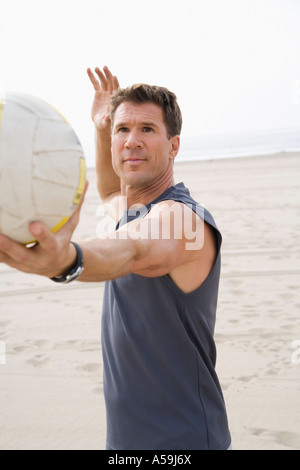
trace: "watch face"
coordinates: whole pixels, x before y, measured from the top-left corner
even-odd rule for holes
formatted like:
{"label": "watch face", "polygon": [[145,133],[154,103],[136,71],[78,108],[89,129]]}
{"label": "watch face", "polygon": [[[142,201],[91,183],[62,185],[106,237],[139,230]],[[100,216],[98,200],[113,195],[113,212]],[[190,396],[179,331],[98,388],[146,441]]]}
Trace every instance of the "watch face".
{"label": "watch face", "polygon": [[66,281],[64,282],[68,283],[73,281],[80,277],[80,276],[83,272],[84,271],[84,267],[80,266],[82,267],[77,268],[76,272],[67,276],[66,277]]}

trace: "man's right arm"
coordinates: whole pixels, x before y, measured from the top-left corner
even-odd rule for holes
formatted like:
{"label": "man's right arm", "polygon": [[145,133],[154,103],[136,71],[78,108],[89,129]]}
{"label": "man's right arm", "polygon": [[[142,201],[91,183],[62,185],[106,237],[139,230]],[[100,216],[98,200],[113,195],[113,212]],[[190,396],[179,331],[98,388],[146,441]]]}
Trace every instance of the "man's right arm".
{"label": "man's right arm", "polygon": [[117,195],[121,191],[120,182],[119,178],[113,169],[112,163],[111,152],[111,135],[110,131],[101,131],[97,128],[95,128],[95,144],[96,166],[97,183],[97,187],[100,197],[103,202],[107,202],[113,195]]}
{"label": "man's right arm", "polygon": [[97,67],[95,71],[98,77],[98,80],[90,69],[86,70],[95,91],[94,99],[91,112],[91,116],[95,126],[95,145],[96,163],[97,185],[99,194],[103,202],[108,202],[111,198],[121,192],[120,179],[114,171],[112,164],[111,147],[111,140],[110,103],[111,94],[119,87],[117,77],[113,76],[108,68],[104,67],[103,72]]}

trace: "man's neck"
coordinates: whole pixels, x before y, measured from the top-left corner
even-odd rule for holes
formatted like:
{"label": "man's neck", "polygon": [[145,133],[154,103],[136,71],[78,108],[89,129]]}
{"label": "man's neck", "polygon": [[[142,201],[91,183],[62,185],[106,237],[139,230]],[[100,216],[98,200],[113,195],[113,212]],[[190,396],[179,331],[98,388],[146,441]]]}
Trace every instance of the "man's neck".
{"label": "man's neck", "polygon": [[152,202],[167,190],[175,184],[174,177],[172,173],[171,175],[165,174],[161,179],[153,181],[149,185],[144,187],[134,186],[128,186],[122,183],[122,196],[126,196],[127,206],[127,210],[134,205],[146,205]]}

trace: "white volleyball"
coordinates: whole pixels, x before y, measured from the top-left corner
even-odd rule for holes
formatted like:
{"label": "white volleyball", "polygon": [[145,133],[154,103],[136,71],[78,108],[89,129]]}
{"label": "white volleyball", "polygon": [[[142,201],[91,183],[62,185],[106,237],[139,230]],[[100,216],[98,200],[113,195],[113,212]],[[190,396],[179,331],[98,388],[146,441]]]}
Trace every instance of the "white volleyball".
{"label": "white volleyball", "polygon": [[0,101],[0,233],[20,243],[26,244],[33,241],[28,227],[31,222],[40,221],[55,233],[63,226],[75,210],[82,196],[85,187],[86,169],[84,154],[82,147],[73,129],[60,113],[51,106],[40,99],[22,93],[7,93],[4,100]]}

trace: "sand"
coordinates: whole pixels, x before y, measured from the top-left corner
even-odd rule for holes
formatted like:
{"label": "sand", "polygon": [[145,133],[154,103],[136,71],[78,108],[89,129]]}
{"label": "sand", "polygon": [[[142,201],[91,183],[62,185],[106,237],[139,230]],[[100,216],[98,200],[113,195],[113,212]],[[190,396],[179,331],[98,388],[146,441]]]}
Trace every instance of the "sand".
{"label": "sand", "polygon": [[[216,331],[216,339],[218,350],[218,373],[225,395],[234,449],[300,449],[300,364],[293,343],[300,339],[300,247],[299,243],[300,221],[300,154],[294,153],[236,159],[229,159],[190,163],[178,163],[175,167],[176,182],[184,181],[194,197],[212,212],[223,235],[223,262]],[[103,284],[74,284],[67,286],[59,286],[46,279],[20,273],[0,264],[0,348],[6,345],[6,364],[0,363],[0,449],[105,449],[105,410],[102,384],[101,335],[101,313]],[[100,200],[97,195],[94,170],[90,168],[88,175],[90,186],[79,227],[74,238],[78,240],[94,237],[99,217],[95,214]]]}

